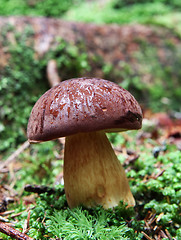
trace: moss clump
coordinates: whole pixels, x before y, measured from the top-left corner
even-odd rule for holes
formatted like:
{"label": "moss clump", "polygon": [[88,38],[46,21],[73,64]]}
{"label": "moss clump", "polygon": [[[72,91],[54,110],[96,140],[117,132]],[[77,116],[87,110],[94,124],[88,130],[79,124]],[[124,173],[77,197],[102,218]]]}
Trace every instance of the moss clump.
{"label": "moss clump", "polygon": [[74,0],[59,1],[61,0],[43,0],[45,1],[39,0],[25,0],[27,1],[21,0],[12,1],[10,0],[1,0],[0,11],[0,15],[4,16],[15,15],[23,15],[36,16],[55,17],[59,17],[63,15],[70,8],[78,2]]}
{"label": "moss clump", "polygon": [[[138,159],[125,167],[130,169],[127,174],[133,194],[136,200],[136,206],[133,208],[129,208],[121,203],[116,208],[105,210],[101,207],[87,209],[82,207],[78,207],[73,209],[69,209],[66,200],[65,195],[62,195],[62,185],[55,185],[55,194],[45,193],[36,198],[36,203],[31,210],[30,225],[29,235],[36,239],[51,239],[49,238],[75,239],[143,239],[143,233],[154,238],[154,234],[159,235],[160,231],[167,232],[174,238],[179,239],[180,235],[181,219],[181,193],[180,189],[181,175],[181,168],[180,163],[181,157],[181,153],[173,148],[173,146],[167,146],[166,150],[155,158],[148,148],[142,153]],[[22,229],[28,214],[26,210],[24,213],[16,218],[17,222],[16,227]],[[20,212],[26,208],[22,201],[21,205],[16,206],[16,212]],[[53,178],[48,170],[45,175],[51,184]],[[117,140],[120,139],[120,134],[114,135],[114,138],[109,137],[117,144]],[[22,178],[24,182],[30,178],[26,175]],[[134,147],[135,143],[130,144],[126,143],[127,147]],[[39,156],[40,158],[47,146],[43,146],[42,152]],[[43,182],[48,184],[48,180]],[[36,184],[37,177],[34,181]],[[22,174],[23,168],[20,172]],[[51,175],[51,182],[49,177]]]}

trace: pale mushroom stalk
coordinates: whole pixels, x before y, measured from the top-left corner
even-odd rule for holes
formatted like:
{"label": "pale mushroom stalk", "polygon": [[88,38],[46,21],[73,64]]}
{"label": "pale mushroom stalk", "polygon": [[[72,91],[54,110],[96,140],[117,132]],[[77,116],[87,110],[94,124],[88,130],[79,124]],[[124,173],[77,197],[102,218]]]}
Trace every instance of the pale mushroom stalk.
{"label": "pale mushroom stalk", "polygon": [[135,206],[135,201],[131,192],[125,172],[118,159],[104,131],[95,131],[97,132],[80,133],[66,137],[64,160],[64,171],[65,191],[68,204],[71,208],[81,205],[89,207],[100,205],[107,209],[118,205],[121,200],[131,206]]}

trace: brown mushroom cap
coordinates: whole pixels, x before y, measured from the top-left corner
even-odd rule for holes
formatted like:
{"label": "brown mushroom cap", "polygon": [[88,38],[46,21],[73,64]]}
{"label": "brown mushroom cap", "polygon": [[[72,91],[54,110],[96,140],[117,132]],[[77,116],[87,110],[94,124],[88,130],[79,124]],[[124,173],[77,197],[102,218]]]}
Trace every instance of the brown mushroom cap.
{"label": "brown mushroom cap", "polygon": [[60,84],[52,88],[42,95],[33,107],[28,124],[27,132],[28,138],[30,142],[37,142],[46,141],[82,132],[89,132],[101,130],[112,131],[112,132],[126,130],[137,129],[141,128],[142,122],[142,112],[140,106],[132,95],[126,90],[114,83],[106,80],[94,78],[76,78],[61,82]]}

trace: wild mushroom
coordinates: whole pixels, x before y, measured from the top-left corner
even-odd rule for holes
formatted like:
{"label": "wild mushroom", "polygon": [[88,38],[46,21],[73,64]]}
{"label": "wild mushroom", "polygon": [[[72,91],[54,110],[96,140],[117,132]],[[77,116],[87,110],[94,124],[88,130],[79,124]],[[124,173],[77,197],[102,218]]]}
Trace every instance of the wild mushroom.
{"label": "wild mushroom", "polygon": [[140,106],[132,95],[126,90],[114,83],[106,80],[94,78],[79,78],[67,80],[52,88],[42,95],[33,108],[29,120],[27,132],[28,138],[31,143],[47,141],[61,137],[66,136],[64,158],[64,182],[65,192],[68,204],[72,208],[81,205],[88,207],[97,205],[101,205],[106,209],[116,206],[122,200],[131,206],[135,206],[135,201],[132,195],[125,172],[114,152],[105,132],[115,132],[141,128],[142,120],[142,112]]}

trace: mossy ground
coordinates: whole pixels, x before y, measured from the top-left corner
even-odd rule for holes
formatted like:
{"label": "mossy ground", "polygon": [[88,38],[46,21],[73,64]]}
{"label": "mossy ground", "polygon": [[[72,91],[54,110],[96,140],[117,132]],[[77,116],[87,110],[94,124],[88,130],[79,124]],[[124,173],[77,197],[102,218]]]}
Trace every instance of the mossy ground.
{"label": "mossy ground", "polygon": [[[181,239],[181,163],[180,140],[180,126],[173,122],[160,129],[154,122],[150,121],[148,125],[144,124],[142,130],[138,132],[111,134],[109,138],[113,145],[116,152],[126,171],[133,194],[136,200],[136,205],[133,209],[121,204],[114,209],[105,210],[100,207],[92,209],[87,209],[80,207],[70,210],[67,205],[65,195],[60,194],[62,187],[63,145],[57,141],[31,146],[4,168],[0,170],[0,205],[1,209],[0,220],[10,224],[20,231],[24,231],[33,238],[38,239],[150,239]],[[29,30],[23,34],[16,33],[17,45],[8,47],[12,58],[7,68],[0,72],[1,79],[0,84],[0,140],[1,162],[27,139],[25,132],[28,117],[32,106],[40,95],[48,88],[46,81],[45,70],[47,61],[52,58],[56,58],[60,70],[64,69],[65,76],[70,73],[79,76],[85,69],[89,69],[87,55],[80,49],[62,42],[54,52],[50,52],[45,59],[35,59],[31,44],[27,47],[27,34],[34,34]],[[174,30],[180,37],[180,11],[181,5],[180,0],[171,1],[167,0],[143,1],[108,1],[107,5],[101,6],[92,1],[91,6],[84,2],[76,8],[73,1],[68,1],[57,8],[53,8],[51,4],[57,4],[57,0],[46,0],[47,4],[42,5],[42,1],[20,1],[3,1],[0,5],[0,15],[7,15],[13,14],[38,15],[53,17],[59,17],[64,15],[64,19],[91,21],[98,23],[140,23],[158,25]],[[138,56],[142,60],[140,64],[141,72],[146,68],[146,72],[153,73],[153,77],[159,80],[150,90],[150,107],[155,110],[161,110],[160,99],[164,98],[165,90],[162,86],[162,79],[167,83],[171,83],[170,79],[180,79],[180,49],[174,48],[172,52],[169,64],[165,67],[155,62],[154,50],[148,46],[144,52],[144,56]],[[178,112],[180,108],[180,88],[166,83],[167,97]],[[36,184],[49,186],[55,188],[55,192],[51,194],[39,194],[29,193],[24,190],[25,184]],[[121,74],[124,76],[124,85],[129,87],[130,81],[135,73],[130,72],[130,66],[126,65]],[[145,86],[141,85],[140,78],[135,76],[132,87],[142,92]],[[103,70],[109,79],[112,69],[112,65],[108,66],[103,66]],[[7,47],[6,35],[1,32],[1,38],[5,39],[4,43]],[[0,232],[0,239],[11,239]],[[37,88],[33,87],[38,83]]]}
{"label": "mossy ground", "polygon": [[[166,238],[181,239],[181,157],[181,153],[178,149],[176,143],[178,139],[166,137],[167,129],[162,130],[157,127],[153,129],[156,130],[158,135],[156,139],[150,138],[144,138],[148,131],[130,132],[121,134],[109,134],[109,138],[113,145],[116,152],[126,171],[130,183],[131,189],[136,200],[136,206],[133,208],[129,208],[121,203],[118,207],[109,210],[105,210],[100,207],[89,209],[78,207],[74,209],[69,209],[65,196],[61,192],[63,186],[57,183],[61,181],[62,177],[62,168],[63,146],[56,141],[32,146],[19,156],[19,159],[11,167],[12,171],[5,174],[1,174],[1,184],[10,184],[14,180],[13,189],[17,193],[14,204],[8,205],[8,210],[13,209],[12,213],[5,216],[1,215],[10,222],[14,224],[16,228],[22,230],[29,215],[29,226],[27,230],[27,234],[36,239],[147,239],[148,235],[151,239]],[[50,186],[56,190],[51,194],[45,192],[39,195],[26,192],[22,188],[29,183]],[[1,234],[1,239],[10,239],[4,235]]]}

